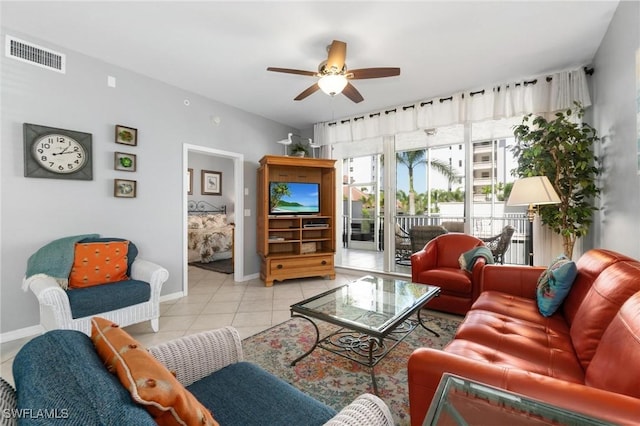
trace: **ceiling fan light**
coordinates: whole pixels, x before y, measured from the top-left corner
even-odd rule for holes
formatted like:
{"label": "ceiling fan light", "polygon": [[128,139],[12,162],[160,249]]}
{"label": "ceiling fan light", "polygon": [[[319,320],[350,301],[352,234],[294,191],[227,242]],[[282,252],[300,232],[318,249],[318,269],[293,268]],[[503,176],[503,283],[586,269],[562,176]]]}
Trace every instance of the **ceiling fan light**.
{"label": "ceiling fan light", "polygon": [[341,93],[348,83],[347,78],[343,75],[330,74],[323,76],[319,79],[318,84],[321,90],[325,93],[331,96]]}

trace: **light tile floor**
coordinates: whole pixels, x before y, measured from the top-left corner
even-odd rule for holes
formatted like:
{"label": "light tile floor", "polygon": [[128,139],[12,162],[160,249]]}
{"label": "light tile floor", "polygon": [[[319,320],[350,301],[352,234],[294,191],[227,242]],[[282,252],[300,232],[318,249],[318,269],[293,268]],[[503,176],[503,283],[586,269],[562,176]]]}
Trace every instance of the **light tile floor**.
{"label": "light tile floor", "polygon": [[[335,280],[316,278],[290,280],[275,283],[273,287],[265,287],[263,282],[258,279],[242,282],[233,282],[233,275],[217,273],[189,266],[189,295],[182,298],[161,303],[160,331],[154,334],[148,321],[124,328],[144,345],[149,346],[201,331],[230,325],[236,328],[243,339],[285,321],[290,318],[289,306],[304,299],[344,284],[363,275],[360,271],[337,272]],[[0,374],[4,379],[13,384],[12,366],[14,357],[23,345],[33,337],[7,342],[0,345]]]}

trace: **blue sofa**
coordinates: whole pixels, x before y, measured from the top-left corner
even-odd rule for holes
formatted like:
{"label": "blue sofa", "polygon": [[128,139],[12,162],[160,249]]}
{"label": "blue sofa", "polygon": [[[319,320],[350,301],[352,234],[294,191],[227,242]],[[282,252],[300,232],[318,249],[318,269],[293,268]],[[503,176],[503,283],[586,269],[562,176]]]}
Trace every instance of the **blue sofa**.
{"label": "blue sofa", "polygon": [[[251,363],[242,361],[241,339],[232,326],[180,338],[149,349],[203,405],[210,409],[220,425],[347,425],[393,425],[393,419],[383,400],[365,393],[339,413]],[[107,371],[87,335],[75,330],[53,330],[31,340],[18,352],[13,364],[13,372],[16,385],[17,407],[21,417],[20,424],[129,425],[155,425],[154,420],[142,406],[135,404],[116,376]],[[15,403],[13,390],[4,381],[1,408],[12,408]],[[2,410],[0,416],[5,416],[10,411]],[[3,422],[13,419],[0,418]]]}

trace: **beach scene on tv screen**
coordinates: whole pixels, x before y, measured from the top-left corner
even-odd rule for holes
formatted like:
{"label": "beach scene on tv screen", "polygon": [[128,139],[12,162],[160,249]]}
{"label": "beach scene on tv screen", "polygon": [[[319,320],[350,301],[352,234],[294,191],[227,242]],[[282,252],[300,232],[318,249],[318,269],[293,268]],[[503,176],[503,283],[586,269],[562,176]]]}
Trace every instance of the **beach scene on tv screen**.
{"label": "beach scene on tv screen", "polygon": [[319,185],[311,183],[275,182],[270,183],[270,212],[274,214],[319,213]]}

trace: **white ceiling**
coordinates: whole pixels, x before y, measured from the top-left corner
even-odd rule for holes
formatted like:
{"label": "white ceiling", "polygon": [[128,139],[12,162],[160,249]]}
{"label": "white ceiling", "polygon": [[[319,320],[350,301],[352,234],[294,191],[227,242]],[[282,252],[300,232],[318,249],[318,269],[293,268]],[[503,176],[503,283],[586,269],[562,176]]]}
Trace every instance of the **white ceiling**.
{"label": "white ceiling", "polygon": [[[503,83],[589,64],[597,50],[617,6],[618,1],[447,1],[362,1],[352,2],[298,1],[225,2],[215,1],[183,2],[153,1],[131,2],[19,2],[1,1],[1,21],[9,34],[13,30],[89,55],[210,98],[300,129],[310,128],[314,123],[478,88],[493,83]],[[347,62],[349,68],[392,66],[401,68],[401,76],[374,80],[353,80],[354,84],[364,97],[363,103],[355,104],[342,95],[332,98],[319,91],[302,101],[293,101],[294,97],[315,82],[313,77],[266,72],[268,66],[292,68],[314,71],[326,56],[326,47],[334,38],[348,43]]]}

